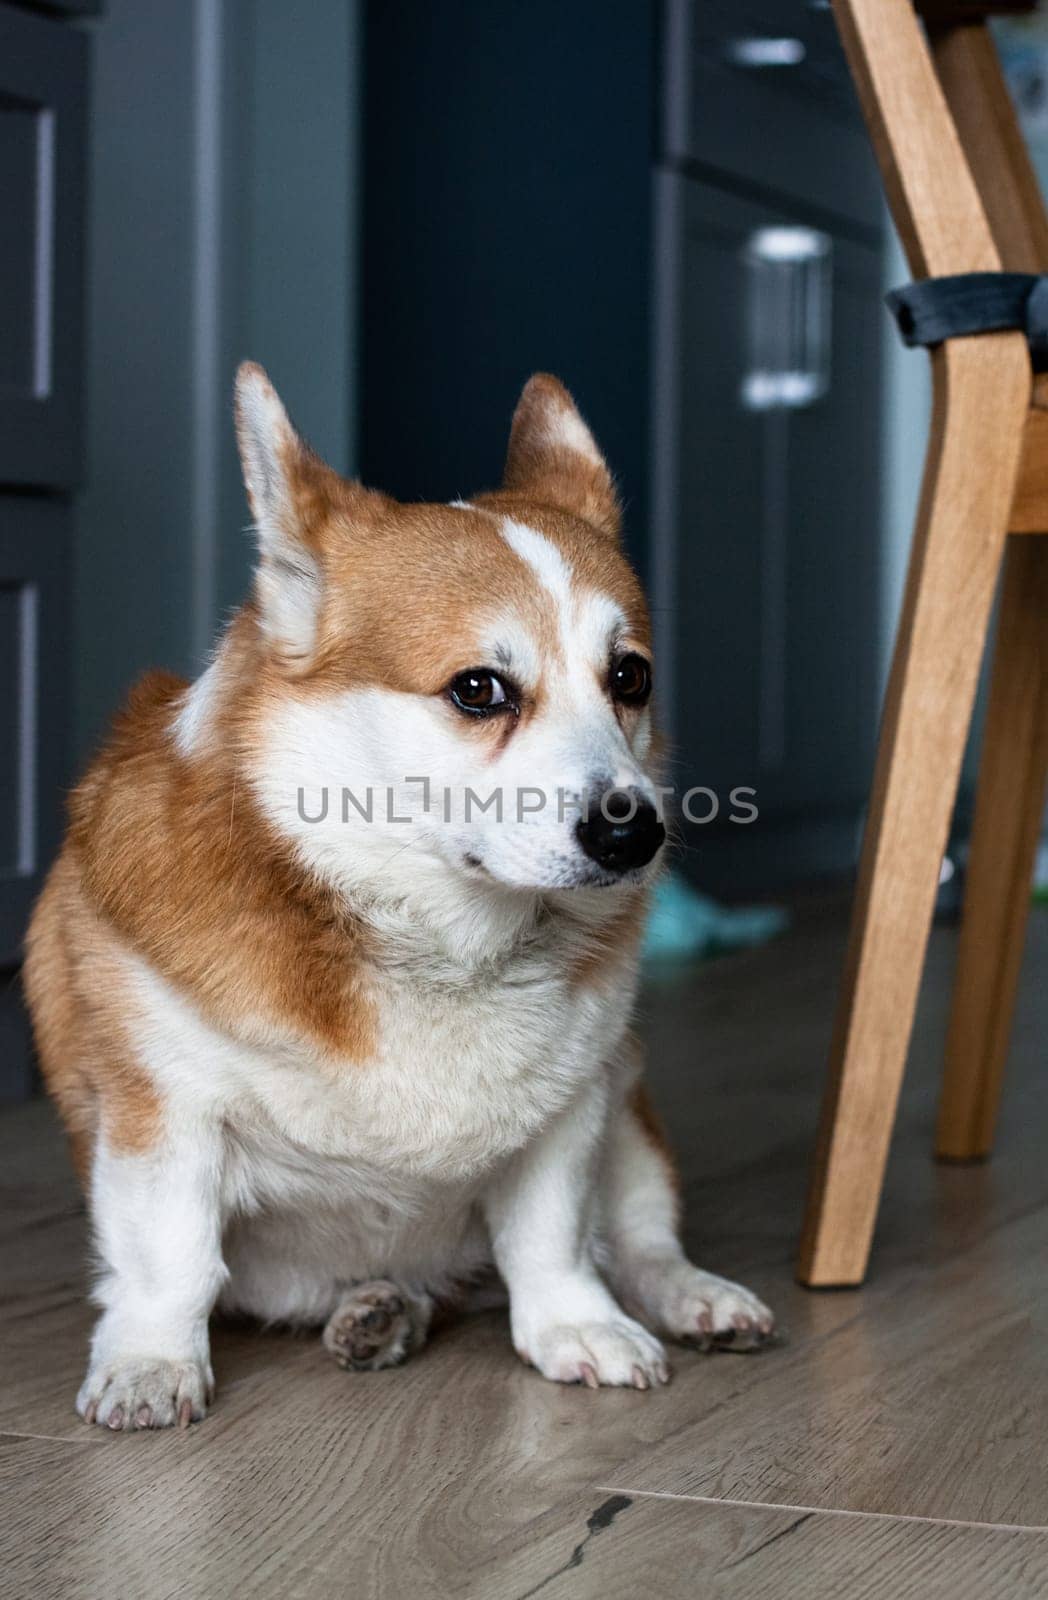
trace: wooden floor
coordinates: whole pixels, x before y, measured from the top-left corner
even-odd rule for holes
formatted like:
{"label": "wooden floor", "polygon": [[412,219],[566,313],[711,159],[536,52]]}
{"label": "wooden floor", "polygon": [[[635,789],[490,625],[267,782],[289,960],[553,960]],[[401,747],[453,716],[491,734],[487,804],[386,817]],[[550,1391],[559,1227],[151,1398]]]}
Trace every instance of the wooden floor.
{"label": "wooden floor", "polygon": [[870,1282],[864,1290],[813,1294],[792,1285],[791,1268],[843,937],[841,917],[811,910],[779,944],[650,986],[644,1008],[656,1091],[684,1160],[690,1243],[700,1263],[743,1278],[775,1306],[788,1333],[781,1347],[753,1357],[677,1352],[673,1384],[656,1394],[549,1385],[515,1361],[501,1314],[460,1323],[400,1371],[347,1377],[327,1361],[316,1340],[237,1329],[216,1331],[217,1403],[208,1422],[185,1433],[113,1435],[80,1424],[72,1408],[91,1320],[84,1300],[85,1216],[46,1107],[36,1105],[0,1118],[3,1197],[0,1584],[2,1600],[164,1600],[245,1596],[510,1600],[743,1595],[750,1599],[996,1600],[1048,1594],[1048,913],[1034,914],[998,1157],[983,1168],[938,1168],[929,1160],[933,1099],[956,936],[936,931]]}

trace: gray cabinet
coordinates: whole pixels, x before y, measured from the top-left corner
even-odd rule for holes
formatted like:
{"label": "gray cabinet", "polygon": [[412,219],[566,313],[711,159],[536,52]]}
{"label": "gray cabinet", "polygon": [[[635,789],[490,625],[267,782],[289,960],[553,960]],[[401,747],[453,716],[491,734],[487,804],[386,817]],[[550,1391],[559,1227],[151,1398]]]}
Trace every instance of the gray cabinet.
{"label": "gray cabinet", "polygon": [[[685,865],[705,888],[726,894],[761,893],[777,882],[849,868],[872,768],[878,714],[881,257],[880,192],[830,17],[796,4],[716,4],[669,8],[663,148],[655,182],[658,260],[653,578],[660,666],[677,785],[710,788],[721,800],[716,821],[685,829]],[[731,790],[755,789],[760,818],[747,826],[732,821]],[[793,64],[746,69],[741,53],[763,50]]]}
{"label": "gray cabinet", "polygon": [[70,491],[80,479],[82,458],[82,288],[87,69],[87,38],[66,21],[0,3],[0,428],[0,1098],[27,1094],[32,1078],[27,1027],[13,975],[17,970],[28,912],[58,843],[64,787],[68,783],[67,748],[70,703],[68,598],[72,507]]}

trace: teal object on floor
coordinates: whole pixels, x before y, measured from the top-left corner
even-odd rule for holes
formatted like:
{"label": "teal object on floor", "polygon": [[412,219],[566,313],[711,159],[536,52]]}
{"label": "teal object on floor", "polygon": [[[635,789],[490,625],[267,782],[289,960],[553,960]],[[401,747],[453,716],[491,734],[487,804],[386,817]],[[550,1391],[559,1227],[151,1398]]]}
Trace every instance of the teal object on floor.
{"label": "teal object on floor", "polygon": [[649,964],[715,955],[764,943],[782,932],[789,924],[788,912],[778,907],[725,908],[693,889],[681,877],[670,875],[662,879],[657,886],[649,918],[643,949],[643,959]]}

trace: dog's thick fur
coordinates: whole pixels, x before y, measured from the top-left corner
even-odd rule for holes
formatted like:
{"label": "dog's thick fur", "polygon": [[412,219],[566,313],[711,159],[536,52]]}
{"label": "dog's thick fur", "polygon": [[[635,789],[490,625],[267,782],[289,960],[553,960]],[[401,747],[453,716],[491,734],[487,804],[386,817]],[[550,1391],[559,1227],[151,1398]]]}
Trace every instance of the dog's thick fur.
{"label": "dog's thick fur", "polygon": [[[26,975],[41,1061],[88,1191],[100,1263],[98,1320],[78,1411],[109,1428],[156,1426],[202,1418],[213,1389],[207,1323],[215,1305],[268,1320],[323,1326],[325,1344],[345,1367],[396,1363],[424,1340],[432,1311],[495,1266],[509,1291],[513,1344],[548,1379],[648,1387],[668,1374],[658,1336],[757,1343],[772,1328],[768,1310],[744,1289],[692,1267],[679,1247],[674,1169],[641,1088],[629,1027],[647,872],[604,873],[578,848],[575,811],[533,799],[617,787],[652,796],[650,711],[614,702],[608,664],[626,650],[650,657],[649,622],[641,591],[617,544],[619,510],[605,463],[566,391],[548,376],[529,382],[514,419],[503,489],[468,504],[406,506],[340,478],[303,446],[261,369],[245,365],[237,381],[238,435],[260,550],[254,595],[227,628],[210,667],[193,686],[159,673],[140,683],[72,800],[69,835],[31,922]],[[518,687],[512,711],[469,717],[448,696],[456,674],[481,665]],[[505,795],[503,817],[463,798]]]}

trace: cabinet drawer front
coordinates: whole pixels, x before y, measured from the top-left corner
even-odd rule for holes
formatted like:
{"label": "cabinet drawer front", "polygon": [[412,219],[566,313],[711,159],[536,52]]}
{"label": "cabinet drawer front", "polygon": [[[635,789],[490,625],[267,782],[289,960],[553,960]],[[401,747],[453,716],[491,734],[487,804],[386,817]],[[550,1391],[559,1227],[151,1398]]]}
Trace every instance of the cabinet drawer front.
{"label": "cabinet drawer front", "polygon": [[797,200],[874,229],[880,220],[880,183],[830,8],[813,7],[804,0],[668,0],[663,40],[664,93],[661,138],[663,160],[694,166],[694,176],[710,175]]}
{"label": "cabinet drawer front", "polygon": [[87,41],[83,35],[55,20],[31,16],[0,3],[0,194],[4,218],[0,238],[0,483],[66,487],[79,480],[81,457],[80,369],[82,325],[82,252],[86,118]]}
{"label": "cabinet drawer front", "polygon": [[28,912],[56,848],[61,827],[62,785],[67,781],[66,740],[69,718],[67,667],[69,634],[66,595],[70,509],[61,499],[13,495],[0,498],[0,971],[17,962]]}

